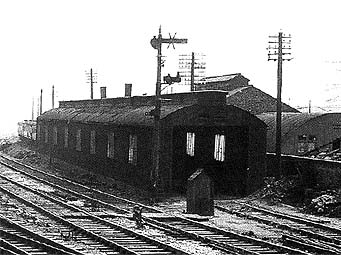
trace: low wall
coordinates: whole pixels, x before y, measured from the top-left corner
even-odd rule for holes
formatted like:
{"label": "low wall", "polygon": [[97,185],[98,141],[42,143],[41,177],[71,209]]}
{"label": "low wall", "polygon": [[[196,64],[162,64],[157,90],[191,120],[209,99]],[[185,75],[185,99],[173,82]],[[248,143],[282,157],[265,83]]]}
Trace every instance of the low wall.
{"label": "low wall", "polygon": [[[282,155],[282,171],[283,175],[288,175],[297,174],[301,176],[303,183],[305,183],[307,187],[312,187],[318,185],[323,189],[328,188],[341,188],[341,162],[335,161],[310,158],[296,156]],[[273,176],[276,171],[276,159],[275,154],[267,153],[267,176]]]}

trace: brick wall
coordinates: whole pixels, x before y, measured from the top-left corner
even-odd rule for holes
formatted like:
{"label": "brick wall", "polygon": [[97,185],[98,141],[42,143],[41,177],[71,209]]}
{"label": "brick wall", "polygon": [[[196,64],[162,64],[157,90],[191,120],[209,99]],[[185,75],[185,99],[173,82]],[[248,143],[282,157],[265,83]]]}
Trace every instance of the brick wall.
{"label": "brick wall", "polygon": [[[312,187],[317,185],[323,189],[330,188],[339,188],[341,184],[341,162],[301,157],[297,156],[290,156],[282,155],[282,171],[284,175],[297,174],[301,175],[304,182],[308,187]],[[272,176],[275,171],[275,154],[269,153],[267,155],[267,176]]]}

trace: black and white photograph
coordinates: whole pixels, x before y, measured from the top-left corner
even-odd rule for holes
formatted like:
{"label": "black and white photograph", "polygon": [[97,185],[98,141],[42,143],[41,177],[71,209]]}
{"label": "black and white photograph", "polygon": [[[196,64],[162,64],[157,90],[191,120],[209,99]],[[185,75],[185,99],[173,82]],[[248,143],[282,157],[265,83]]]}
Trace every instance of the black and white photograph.
{"label": "black and white photograph", "polygon": [[341,254],[341,3],[337,0],[286,0],[172,0],[125,0],[1,0],[0,9],[0,254],[41,255],[119,255],[310,255]]}

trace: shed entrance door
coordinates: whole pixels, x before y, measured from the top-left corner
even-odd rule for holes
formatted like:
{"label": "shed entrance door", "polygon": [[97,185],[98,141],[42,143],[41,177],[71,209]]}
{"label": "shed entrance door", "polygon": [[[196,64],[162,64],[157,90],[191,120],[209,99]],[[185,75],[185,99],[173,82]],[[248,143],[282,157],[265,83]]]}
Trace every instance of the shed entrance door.
{"label": "shed entrance door", "polygon": [[173,182],[175,189],[183,192],[186,190],[187,180],[198,168],[204,168],[213,179],[216,192],[228,194],[243,194],[245,189],[246,171],[248,164],[248,130],[244,127],[229,127],[225,128],[213,127],[179,127],[173,129]]}

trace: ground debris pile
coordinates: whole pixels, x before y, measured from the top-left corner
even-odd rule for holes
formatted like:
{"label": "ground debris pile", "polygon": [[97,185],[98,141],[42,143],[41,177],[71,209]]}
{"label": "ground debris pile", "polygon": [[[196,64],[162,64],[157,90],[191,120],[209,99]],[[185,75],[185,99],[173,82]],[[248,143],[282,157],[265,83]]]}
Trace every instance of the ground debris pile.
{"label": "ground debris pile", "polygon": [[4,138],[0,139],[0,151],[4,151],[8,149],[13,144],[17,142],[18,142],[19,138],[15,137],[7,137],[9,138]]}
{"label": "ground debris pile", "polygon": [[291,176],[287,176],[277,179],[274,177],[266,177],[264,180],[264,184],[263,188],[258,191],[254,196],[266,200],[270,203],[278,203],[282,202],[292,204],[296,204],[303,200],[303,189],[299,177],[295,175]]}
{"label": "ground debris pile", "polygon": [[306,204],[304,208],[305,212],[311,213],[313,214],[330,216],[337,217],[341,217],[341,190],[328,190],[324,191],[318,191],[320,192],[315,191],[313,195],[313,198],[306,202]]}
{"label": "ground debris pile", "polygon": [[341,217],[341,189],[319,190],[316,188],[309,188],[305,187],[299,177],[300,176],[288,176],[277,179],[274,177],[266,177],[264,181],[264,186],[254,195],[270,204],[283,203],[303,208],[304,213],[335,217]]}
{"label": "ground debris pile", "polygon": [[40,162],[41,160],[37,152],[32,149],[30,145],[22,141],[17,137],[12,137],[8,138],[0,139],[0,151],[15,158],[25,160],[32,163]]}

